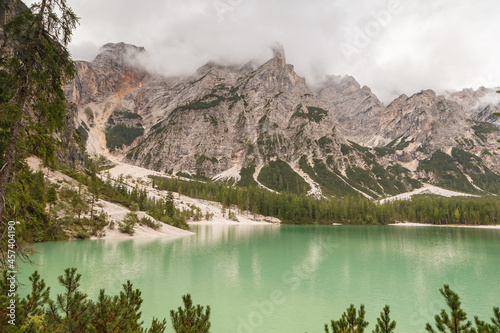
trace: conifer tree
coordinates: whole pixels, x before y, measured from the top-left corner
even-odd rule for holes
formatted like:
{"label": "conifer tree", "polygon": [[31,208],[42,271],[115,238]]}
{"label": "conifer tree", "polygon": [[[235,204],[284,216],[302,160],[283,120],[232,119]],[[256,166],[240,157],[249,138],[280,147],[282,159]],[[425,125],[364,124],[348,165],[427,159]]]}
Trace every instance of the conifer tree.
{"label": "conifer tree", "polygon": [[450,289],[449,285],[444,285],[444,288],[439,291],[445,299],[446,303],[450,310],[450,316],[445,309],[442,309],[440,315],[435,315],[435,324],[437,331],[428,323],[426,325],[426,330],[431,333],[441,332],[460,333],[467,333],[471,332],[472,323],[467,320],[467,315],[461,308],[461,303],[457,294]]}
{"label": "conifer tree", "polygon": [[380,313],[380,317],[378,318],[377,319],[377,323],[375,329],[372,333],[393,333],[395,329],[396,325],[396,321],[391,321],[389,314],[390,314],[390,308],[387,304],[383,309],[383,312]]}
{"label": "conifer tree", "polygon": [[91,305],[87,299],[87,295],[79,291],[81,275],[76,273],[76,268],[67,268],[64,275],[59,277],[58,279],[61,285],[65,288],[65,293],[57,295],[57,299],[56,302],[49,300],[49,308],[47,312],[47,321],[51,330],[55,331],[80,332],[84,332],[90,321],[89,314],[89,307]]}
{"label": "conifer tree", "polygon": [[491,318],[492,324],[487,323],[481,320],[476,316],[475,318],[476,328],[471,330],[472,333],[500,333],[500,308],[497,307],[493,308],[494,316],[494,317]]}
{"label": "conifer tree", "polygon": [[46,200],[49,205],[51,206],[55,204],[57,200],[57,192],[54,186],[50,186],[47,192]]}
{"label": "conifer tree", "polygon": [[[332,333],[363,333],[365,328],[370,324],[364,320],[365,313],[364,306],[365,305],[361,305],[358,312],[352,303],[345,313],[343,313],[340,319],[336,321],[332,319],[331,323]],[[325,333],[330,333],[329,328],[327,324],[325,324]]]}
{"label": "conifer tree", "polygon": [[174,328],[176,333],[208,333],[211,325],[209,320],[210,318],[210,306],[207,306],[205,313],[204,311],[204,307],[200,305],[194,307],[191,299],[191,295],[187,294],[182,297],[184,305],[184,308],[179,307],[177,311],[171,310],[171,316],[173,328]]}
{"label": "conifer tree", "polygon": [[[5,89],[1,93],[5,98],[1,98],[0,109],[1,119],[8,123],[9,132],[1,158],[0,175],[0,222],[2,222],[8,185],[11,181],[16,161],[21,161],[25,156],[22,148],[30,137],[48,137],[55,129],[63,127],[65,113],[65,98],[62,84],[75,74],[74,64],[66,47],[70,41],[72,33],[78,22],[78,18],[66,4],[66,0],[44,0],[32,6],[30,10],[24,10],[14,15],[17,0],[7,0],[2,3],[11,18],[3,27],[3,40],[1,41],[0,66],[2,72],[0,86]],[[30,140],[35,143],[39,140]]]}

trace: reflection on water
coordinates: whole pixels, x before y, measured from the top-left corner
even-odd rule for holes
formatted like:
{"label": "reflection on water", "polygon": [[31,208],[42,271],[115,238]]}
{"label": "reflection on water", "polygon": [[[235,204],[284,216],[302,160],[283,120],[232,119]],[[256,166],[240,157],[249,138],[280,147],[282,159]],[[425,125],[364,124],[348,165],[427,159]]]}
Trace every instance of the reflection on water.
{"label": "reflection on water", "polygon": [[[42,254],[35,259],[41,265],[37,268],[52,290],[52,297],[63,290],[57,285],[57,278],[66,267],[77,267],[82,276],[82,289],[91,297],[96,297],[100,289],[105,288],[108,293],[116,294],[127,279],[143,292],[143,319],[149,323],[152,317],[169,317],[169,310],[181,305],[181,296],[189,292],[196,303],[212,305],[213,332],[306,332],[322,331],[323,324],[341,315],[350,304],[365,304],[371,330],[376,318],[385,304],[391,305],[391,315],[398,323],[398,332],[413,332],[424,331],[424,325],[445,306],[437,290],[447,283],[459,294],[471,319],[475,314],[485,319],[491,317],[491,307],[500,305],[500,285],[497,280],[500,275],[500,232],[495,230],[396,227],[384,226],[297,226],[197,225],[193,229],[198,234],[180,238],[129,240],[78,241],[37,244],[37,248]],[[25,283],[34,267],[25,267],[21,276]]]}

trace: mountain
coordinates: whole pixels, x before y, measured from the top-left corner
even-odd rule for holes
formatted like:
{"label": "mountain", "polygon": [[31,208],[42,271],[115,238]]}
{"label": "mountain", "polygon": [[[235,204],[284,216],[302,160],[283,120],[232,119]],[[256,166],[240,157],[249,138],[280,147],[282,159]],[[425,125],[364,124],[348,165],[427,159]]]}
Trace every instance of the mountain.
{"label": "mountain", "polygon": [[189,77],[166,77],[149,72],[139,64],[148,55],[144,49],[122,43],[104,45],[99,55],[91,62],[77,62],[77,78],[66,87],[67,96],[78,108],[77,124],[90,154],[101,154],[172,175],[204,179],[227,180],[243,185],[257,184],[276,191],[290,191],[319,195],[343,195],[360,193],[373,198],[401,193],[420,187],[425,182],[451,189],[474,193],[500,193],[499,157],[496,151],[497,121],[492,115],[500,106],[493,90],[484,89],[463,91],[440,96],[431,90],[424,90],[411,96],[402,95],[386,106],[365,86],[361,87],[353,77],[330,76],[320,88],[311,89],[286,61],[282,47],[275,48],[273,57],[261,66],[247,64],[232,67],[209,62]]}

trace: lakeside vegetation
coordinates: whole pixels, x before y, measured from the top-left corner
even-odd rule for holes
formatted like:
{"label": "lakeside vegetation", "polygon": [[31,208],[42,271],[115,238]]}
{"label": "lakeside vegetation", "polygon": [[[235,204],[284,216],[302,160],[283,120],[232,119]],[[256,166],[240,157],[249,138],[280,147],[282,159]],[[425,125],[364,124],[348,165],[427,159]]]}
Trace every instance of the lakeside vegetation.
{"label": "lakeside vegetation", "polygon": [[[58,279],[64,290],[63,294],[58,294],[55,300],[50,298],[50,290],[36,270],[30,277],[31,291],[25,298],[21,298],[16,295],[12,299],[16,302],[11,302],[7,296],[11,285],[10,277],[5,270],[0,280],[0,332],[12,333],[23,332],[113,332],[160,333],[165,332],[167,325],[166,319],[160,320],[154,317],[149,328],[144,328],[141,319],[142,314],[140,308],[143,301],[140,289],[135,289],[129,280],[123,286],[123,290],[117,295],[111,296],[106,294],[102,288],[96,300],[90,299],[87,294],[81,291],[80,282],[81,274],[76,274],[76,268],[68,268]],[[171,309],[172,326],[177,333],[197,332],[208,332],[210,327],[210,305],[205,309],[201,305],[193,306],[191,296],[188,294],[183,297],[183,307],[179,307],[177,311]]]}
{"label": "lakeside vegetation", "polygon": [[352,196],[325,198],[320,199],[304,195],[298,195],[290,192],[274,193],[256,186],[236,187],[217,182],[186,181],[176,178],[149,176],[153,181],[153,187],[162,190],[181,193],[195,198],[220,202],[224,207],[228,208],[234,205],[241,211],[249,211],[250,213],[276,217],[288,224],[329,224],[333,223],[352,224],[388,224],[403,221],[436,224],[459,224],[482,225],[498,224],[500,215],[500,200],[494,196],[478,197],[445,197],[430,195],[418,195],[409,200],[391,201],[381,204],[361,196]]}
{"label": "lakeside vegetation", "polygon": [[[107,295],[104,289],[100,290],[98,297],[94,300],[81,291],[80,284],[81,274],[76,274],[76,268],[68,268],[58,279],[64,290],[63,294],[58,294],[55,300],[51,298],[50,290],[36,270],[30,277],[31,291],[25,298],[15,297],[15,302],[11,303],[7,297],[11,283],[10,276],[4,271],[0,279],[0,332],[12,333],[23,332],[128,332],[162,333],[167,331],[167,320],[153,318],[149,328],[143,327],[144,323],[141,319],[142,313],[140,309],[143,301],[140,289],[134,289],[131,282],[127,281],[118,295]],[[440,332],[449,333],[500,333],[500,308],[494,307],[490,324],[475,316],[474,320],[475,328],[461,307],[460,297],[446,285],[440,291],[449,310],[442,309],[434,318],[434,326],[427,322],[425,329],[431,333]],[[211,312],[210,306],[193,305],[191,294],[182,296],[184,305],[170,311],[171,326],[176,333],[210,333],[211,324],[210,320]],[[365,320],[365,308],[362,304],[358,310],[352,303],[338,320],[334,320],[324,325],[324,333],[338,333],[353,332],[363,333],[370,323]],[[396,333],[397,322],[390,318],[390,308],[387,304],[377,318],[373,333]]]}

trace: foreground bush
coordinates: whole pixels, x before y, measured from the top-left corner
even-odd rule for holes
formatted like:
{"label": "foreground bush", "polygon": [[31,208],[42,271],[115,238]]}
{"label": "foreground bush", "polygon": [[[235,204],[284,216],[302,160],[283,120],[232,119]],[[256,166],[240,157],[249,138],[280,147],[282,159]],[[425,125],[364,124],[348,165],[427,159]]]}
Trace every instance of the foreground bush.
{"label": "foreground bush", "polygon": [[[457,294],[452,291],[448,285],[444,285],[444,288],[439,290],[442,296],[443,296],[450,311],[449,315],[445,309],[441,310],[440,314],[434,317],[436,330],[432,327],[431,323],[427,323],[425,329],[430,333],[500,333],[500,308],[497,307],[493,308],[494,316],[491,320],[492,324],[487,323],[475,317],[476,328],[473,328],[471,322],[467,320],[467,314],[461,308],[461,303]],[[361,305],[359,311],[351,304],[347,311],[343,313],[340,319],[331,321],[330,326],[326,323],[324,326],[325,333],[329,333],[331,328],[333,333],[364,333],[365,328],[370,324],[364,320],[365,312],[364,305]],[[396,322],[390,319],[390,307],[386,305],[377,320],[377,323],[372,333],[396,333]]]}
{"label": "foreground bush", "polygon": [[[4,271],[0,280],[0,332],[98,332],[129,332],[162,333],[166,330],[166,319],[161,320],[154,318],[149,328],[143,328],[140,309],[142,301],[140,289],[134,289],[129,280],[125,283],[119,295],[111,296],[105,294],[105,290],[101,290],[97,300],[91,300],[80,289],[80,281],[81,275],[76,273],[76,268],[68,268],[59,279],[60,284],[65,288],[64,294],[58,294],[55,300],[50,298],[50,289],[40,277],[36,270],[29,279],[32,287],[31,293],[22,299],[15,297],[15,317],[14,321],[9,317],[11,301],[8,295],[11,282],[6,271]],[[178,311],[170,311],[175,332],[196,332],[203,333],[208,332],[210,325],[210,306],[203,314],[203,308],[199,305],[193,307],[190,295],[183,296],[185,308],[178,307]]]}

